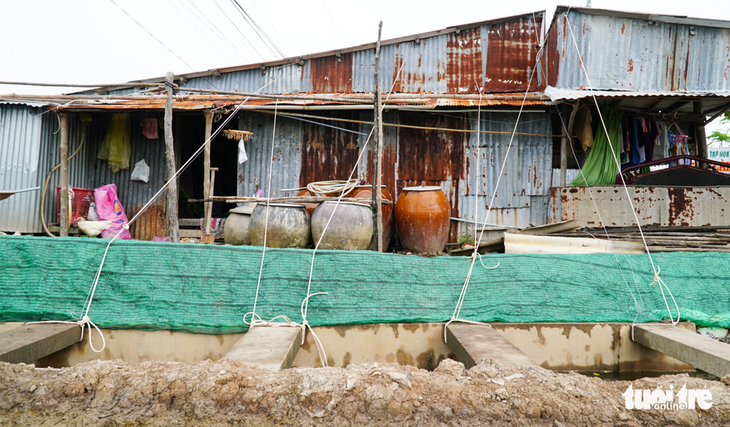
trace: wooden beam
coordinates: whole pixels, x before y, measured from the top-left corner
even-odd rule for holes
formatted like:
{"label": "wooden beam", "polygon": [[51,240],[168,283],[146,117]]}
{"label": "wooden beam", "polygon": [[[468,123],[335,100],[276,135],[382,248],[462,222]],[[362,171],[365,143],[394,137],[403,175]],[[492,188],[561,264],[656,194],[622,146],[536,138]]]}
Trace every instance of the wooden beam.
{"label": "wooden beam", "polygon": [[252,328],[224,355],[222,359],[234,359],[252,365],[258,368],[273,371],[279,371],[290,368],[300,346],[302,331],[300,327],[294,327],[284,326],[280,327],[262,326],[257,326]]}
{"label": "wooden beam", "polygon": [[[695,139],[697,150],[697,156],[703,158],[708,158],[708,149],[705,131],[704,120],[707,118],[703,115],[702,108],[702,101],[693,101],[693,107],[694,113],[702,115],[703,119],[700,121],[694,123],[695,131]],[[704,162],[703,165],[707,165]]]}
{"label": "wooden beam", "polygon": [[58,202],[60,205],[60,237],[64,237],[68,236],[70,223],[69,218],[69,196],[68,173],[68,116],[65,114],[59,114],[60,120],[60,162],[61,166],[60,187],[60,194]]}
{"label": "wooden beam", "polygon": [[508,367],[523,366],[538,366],[533,361],[489,325],[479,325],[460,323],[452,323],[445,327],[446,331],[448,344],[459,360],[468,369],[484,360],[493,359]]}
{"label": "wooden beam", "polygon": [[635,324],[633,334],[633,341],[660,352],[714,375],[720,377],[730,374],[730,351],[727,344],[679,327],[668,324]]}
{"label": "wooden beam", "polygon": [[173,242],[179,242],[178,207],[178,188],[176,180],[172,178],[176,172],[173,131],[172,126],[173,114],[172,110],[173,80],[174,75],[171,71],[166,73],[166,84],[167,100],[165,106],[164,126],[165,146],[167,177],[169,184],[166,194],[167,201],[166,208],[166,234],[171,237]]}
{"label": "wooden beam", "polygon": [[65,324],[39,323],[19,327],[0,333],[0,361],[12,363],[23,363],[30,364],[39,359],[61,350],[79,342],[81,335],[81,327],[76,324]]}
{"label": "wooden beam", "polygon": [[[203,183],[203,191],[204,199],[209,199],[212,194],[211,191],[211,179],[210,175],[211,163],[210,157],[212,126],[214,113],[209,110],[204,111],[205,123],[205,143],[203,163],[204,168]],[[212,207],[212,202],[204,202],[204,214],[205,218],[204,229],[206,235],[211,233],[211,229],[209,212]]]}

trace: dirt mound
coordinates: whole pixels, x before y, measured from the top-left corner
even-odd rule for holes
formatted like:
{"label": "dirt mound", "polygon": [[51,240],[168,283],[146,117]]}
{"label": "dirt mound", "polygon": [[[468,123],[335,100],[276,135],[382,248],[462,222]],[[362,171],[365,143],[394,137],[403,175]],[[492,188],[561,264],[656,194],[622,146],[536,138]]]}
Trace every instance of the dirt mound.
{"label": "dirt mound", "polygon": [[[133,366],[121,361],[97,361],[61,369],[42,369],[31,366],[0,363],[0,424],[23,426],[111,426],[132,425],[155,426],[366,425],[482,426],[487,425],[543,426],[600,425],[632,426],[649,425],[726,425],[730,423],[730,393],[723,383],[678,375],[624,382],[609,382],[576,374],[559,374],[537,367],[507,368],[488,360],[466,371],[462,364],[446,359],[433,373],[408,366],[372,364],[351,365],[346,368],[304,368],[275,373],[258,370],[236,361],[206,361],[194,364],[163,362],[145,363]],[[711,409],[644,410],[626,409],[623,394],[630,385],[635,389],[708,389],[712,394]]]}

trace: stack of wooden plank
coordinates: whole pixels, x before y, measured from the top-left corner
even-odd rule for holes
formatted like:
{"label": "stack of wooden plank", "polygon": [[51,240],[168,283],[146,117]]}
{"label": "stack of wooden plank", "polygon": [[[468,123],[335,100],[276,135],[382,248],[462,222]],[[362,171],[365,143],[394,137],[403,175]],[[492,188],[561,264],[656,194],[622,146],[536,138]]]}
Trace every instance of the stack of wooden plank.
{"label": "stack of wooden plank", "polygon": [[[730,252],[730,227],[717,227],[713,226],[691,227],[675,226],[677,227],[642,227],[643,234],[650,252]],[[609,238],[613,241],[642,242],[641,234],[637,227],[624,227],[620,228],[607,228],[579,229],[574,231],[554,234],[551,236],[572,237],[590,237],[604,240]]]}

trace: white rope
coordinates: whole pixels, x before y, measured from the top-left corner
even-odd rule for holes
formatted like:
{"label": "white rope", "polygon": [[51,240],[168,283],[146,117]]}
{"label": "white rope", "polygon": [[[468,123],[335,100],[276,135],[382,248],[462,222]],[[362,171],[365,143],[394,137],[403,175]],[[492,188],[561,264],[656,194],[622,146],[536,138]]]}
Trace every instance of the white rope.
{"label": "white rope", "polygon": [[[644,314],[644,305],[643,298],[639,289],[632,263],[626,254],[622,254],[629,265],[631,271],[634,284],[641,303],[638,302],[624,274],[623,269],[616,253],[612,252],[617,265],[622,276],[624,282],[634,302],[635,307],[637,311],[637,315],[635,319]],[[613,247],[613,242],[611,239],[591,189],[590,186],[586,186],[587,189],[602,228],[608,241],[610,246]],[[565,134],[568,139],[570,148],[574,158],[578,158],[573,146],[569,131],[566,126],[562,116],[558,109],[558,116]],[[587,183],[582,166],[579,171],[585,182]],[[597,240],[595,236],[592,237]]]}
{"label": "white rope", "polygon": [[[90,320],[89,313],[104,265],[111,245],[125,230],[129,230],[129,226],[135,222],[143,212],[145,212],[164,191],[166,191],[170,184],[175,181],[179,176],[197,156],[201,153],[208,143],[214,139],[224,128],[227,123],[231,121],[238,111],[250,98],[250,95],[240,103],[236,105],[233,111],[211,135],[175,173],[145,205],[125,224],[124,224],[117,234],[112,237],[106,246],[103,256],[91,287],[84,304],[84,313],[82,318],[77,322],[80,324],[85,324],[89,326],[89,335],[90,345],[95,352],[100,352],[104,350],[105,346],[105,339],[100,329]],[[98,331],[102,338],[103,344],[102,348],[97,351],[94,347],[91,341],[91,325]],[[254,92],[257,93],[273,82],[273,81]]]}
{"label": "white rope", "polygon": [[[358,179],[349,179],[347,180],[334,180],[314,182],[307,184],[307,190],[317,196],[321,196],[329,194],[338,193],[345,195],[349,194],[358,184]],[[365,134],[369,138],[371,135]],[[350,177],[352,177],[351,173]]]}
{"label": "white rope", "polygon": [[[480,259],[480,263],[487,269],[494,269],[498,267],[499,263],[493,267],[487,267],[481,260],[481,256],[478,252],[479,248],[492,208],[502,176],[504,172],[511,148],[517,131],[531,83],[538,68],[537,66],[532,69],[518,113],[503,160],[486,213],[485,219],[482,225],[479,237],[475,242],[474,250],[471,256],[471,263],[463,286],[455,308],[451,318],[444,326],[444,342],[448,342],[447,340],[446,327],[453,322],[464,322],[465,320],[459,317],[467,292],[473,270],[477,257]],[[536,56],[536,63],[537,63],[544,49],[544,44]],[[488,325],[488,323],[470,321],[466,323],[472,323]],[[480,112],[480,108],[478,108],[478,123],[481,123]],[[479,144],[479,136],[477,136],[477,151]],[[477,170],[477,184],[480,170]],[[475,215],[475,227],[478,222]],[[478,196],[478,185],[476,192]],[[480,90],[480,100],[482,95]]]}
{"label": "white rope", "polygon": [[[630,206],[645,249],[653,271],[655,280],[651,284],[658,283],[668,312],[671,323],[676,326],[680,319],[680,310],[676,301],[671,291],[659,276],[659,271],[655,265],[647,244],[637,213],[623,176],[620,172],[621,168],[621,164],[614,151],[606,125],[601,113],[598,103],[579,48],[573,32],[572,25],[569,20],[567,14],[563,13],[564,17],[580,62],[581,68],[585,76],[587,85],[597,109],[602,128],[606,135],[610,147],[610,151],[619,171],[619,175]],[[675,320],[669,306],[664,290],[668,293],[677,311],[677,318]]]}

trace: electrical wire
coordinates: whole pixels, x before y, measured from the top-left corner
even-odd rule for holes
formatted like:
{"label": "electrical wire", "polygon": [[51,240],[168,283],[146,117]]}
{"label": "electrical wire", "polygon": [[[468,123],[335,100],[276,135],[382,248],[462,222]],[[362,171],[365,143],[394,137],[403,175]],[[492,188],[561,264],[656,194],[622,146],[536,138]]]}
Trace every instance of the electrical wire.
{"label": "electrical wire", "polygon": [[253,19],[238,2],[237,0],[228,0],[233,4],[235,8],[243,18],[251,27],[253,30],[259,37],[267,48],[276,56],[278,56],[283,59],[285,56],[284,54],[275,43],[257,23]]}

